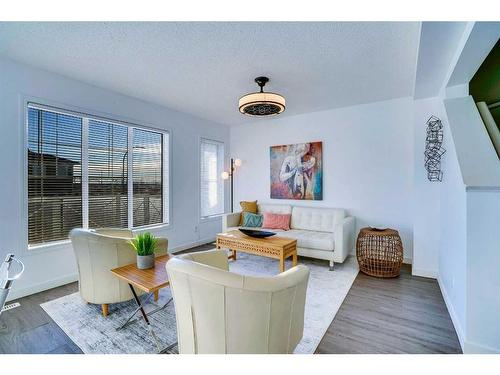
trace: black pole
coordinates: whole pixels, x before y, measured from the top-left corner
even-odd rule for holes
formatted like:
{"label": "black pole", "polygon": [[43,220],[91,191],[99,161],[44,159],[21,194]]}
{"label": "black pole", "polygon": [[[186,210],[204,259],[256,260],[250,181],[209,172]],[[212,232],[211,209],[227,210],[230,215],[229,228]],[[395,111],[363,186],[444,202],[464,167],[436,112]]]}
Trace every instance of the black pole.
{"label": "black pole", "polygon": [[234,163],[234,159],[232,158],[231,157],[230,175],[231,182],[230,180],[231,188],[230,194],[231,204],[231,213],[233,213],[233,181]]}
{"label": "black pole", "polygon": [[[122,160],[122,192],[123,194],[126,192],[125,187],[125,158],[126,158],[128,154],[128,149],[124,154]],[[128,167],[127,170],[128,172]],[[101,182],[102,184],[102,179]]]}

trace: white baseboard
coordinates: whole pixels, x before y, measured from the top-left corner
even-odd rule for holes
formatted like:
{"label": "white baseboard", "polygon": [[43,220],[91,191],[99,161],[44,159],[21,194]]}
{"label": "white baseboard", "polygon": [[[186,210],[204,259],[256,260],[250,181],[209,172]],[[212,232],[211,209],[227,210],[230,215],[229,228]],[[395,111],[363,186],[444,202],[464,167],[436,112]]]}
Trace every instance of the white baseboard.
{"label": "white baseboard", "polygon": [[497,348],[497,349],[490,347],[467,341],[465,341],[463,351],[466,354],[498,354],[500,353],[500,349]]}
{"label": "white baseboard", "polygon": [[[73,282],[78,281],[78,274],[71,274],[48,281],[41,283],[36,284],[23,288],[17,290],[16,285],[14,282],[13,288],[9,294],[7,301],[10,301],[57,287]],[[170,253],[174,253],[194,247],[215,241],[215,237],[212,237],[194,242],[181,245],[176,247],[169,250]]]}
{"label": "white baseboard", "polygon": [[78,280],[78,274],[71,274],[44,282],[32,285],[31,286],[19,289],[15,288],[16,284],[14,282],[12,289],[9,294],[7,301],[9,301],[20,298],[47,290],[70,283],[74,282]]}
{"label": "white baseboard", "polygon": [[465,333],[458,319],[458,317],[452,304],[449,296],[446,290],[441,278],[438,274],[437,280],[446,305],[459,340],[462,350],[464,354],[496,354],[500,353],[500,348],[494,348],[484,345],[472,342],[465,339]]}
{"label": "white baseboard", "polygon": [[424,269],[416,268],[412,267],[412,275],[422,277],[437,279],[438,277],[438,272],[435,270],[428,269]]}
{"label": "white baseboard", "polygon": [[451,300],[444,286],[444,284],[439,274],[437,280],[447,308],[449,313],[460,343],[463,352],[466,353],[465,346],[464,344],[465,340],[464,332],[454,308],[451,302]]}

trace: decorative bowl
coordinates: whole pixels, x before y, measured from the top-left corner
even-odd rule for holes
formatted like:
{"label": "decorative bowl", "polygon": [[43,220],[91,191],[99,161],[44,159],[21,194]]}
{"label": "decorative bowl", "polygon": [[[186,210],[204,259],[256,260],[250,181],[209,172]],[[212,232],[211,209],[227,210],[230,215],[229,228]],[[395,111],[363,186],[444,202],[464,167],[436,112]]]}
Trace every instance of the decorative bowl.
{"label": "decorative bowl", "polygon": [[263,238],[272,236],[276,234],[275,232],[264,231],[262,230],[242,229],[238,229],[243,233],[251,237],[259,238]]}

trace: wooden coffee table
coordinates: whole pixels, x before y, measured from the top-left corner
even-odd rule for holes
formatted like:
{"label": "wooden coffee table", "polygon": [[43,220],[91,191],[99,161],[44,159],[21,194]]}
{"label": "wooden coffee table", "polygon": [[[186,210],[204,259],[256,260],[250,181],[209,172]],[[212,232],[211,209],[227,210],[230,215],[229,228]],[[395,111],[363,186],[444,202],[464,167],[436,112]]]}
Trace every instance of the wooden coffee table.
{"label": "wooden coffee table", "polygon": [[217,235],[216,244],[217,249],[225,248],[231,250],[232,254],[228,257],[236,262],[237,252],[238,251],[280,260],[280,272],[285,272],[285,259],[292,257],[292,262],[293,266],[297,266],[297,252],[296,248],[297,240],[284,237],[274,236],[266,238],[256,238],[248,236],[237,230],[226,232]]}
{"label": "wooden coffee table", "polygon": [[135,288],[154,296],[155,301],[158,300],[158,293],[160,289],[169,286],[168,276],[165,265],[170,258],[169,254],[155,257],[155,268],[142,270],[137,268],[136,263],[127,265],[110,270],[115,276],[128,283],[138,307],[128,319],[116,330],[121,330],[134,321],[131,319],[140,311],[144,321],[147,325],[157,347],[159,353],[163,353],[168,351],[178,343],[171,344],[166,348],[162,349],[149,321],[147,317],[163,309],[172,301],[172,297],[163,305],[147,313],[145,313],[144,306],[136,292]]}

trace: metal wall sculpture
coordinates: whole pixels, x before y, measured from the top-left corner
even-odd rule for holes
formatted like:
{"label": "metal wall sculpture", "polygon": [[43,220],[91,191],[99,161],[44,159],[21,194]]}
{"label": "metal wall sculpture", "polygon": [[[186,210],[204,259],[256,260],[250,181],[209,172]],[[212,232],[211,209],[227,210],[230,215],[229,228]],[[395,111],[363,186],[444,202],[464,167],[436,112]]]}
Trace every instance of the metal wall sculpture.
{"label": "metal wall sculpture", "polygon": [[443,137],[443,126],[440,119],[432,115],[426,122],[427,126],[426,145],[424,154],[425,156],[425,167],[429,181],[442,181],[443,173],[441,170],[441,156],[447,151],[442,147]]}

